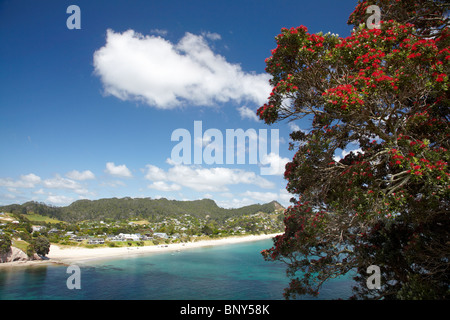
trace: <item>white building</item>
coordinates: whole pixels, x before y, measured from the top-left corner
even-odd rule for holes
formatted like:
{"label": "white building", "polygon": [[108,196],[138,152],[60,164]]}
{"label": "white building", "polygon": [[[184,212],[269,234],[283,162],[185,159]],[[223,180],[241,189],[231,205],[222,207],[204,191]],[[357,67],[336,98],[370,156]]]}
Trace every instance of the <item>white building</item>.
{"label": "white building", "polygon": [[126,234],[120,233],[119,236],[119,238],[122,238],[124,240],[139,241],[141,237],[140,234]]}
{"label": "white building", "polygon": [[45,230],[45,226],[32,226],[32,228],[33,232],[37,232],[35,231],[39,232],[43,230],[44,228]]}
{"label": "white building", "polygon": [[153,236],[156,237],[167,239],[168,237],[169,236],[165,233],[154,233]]}

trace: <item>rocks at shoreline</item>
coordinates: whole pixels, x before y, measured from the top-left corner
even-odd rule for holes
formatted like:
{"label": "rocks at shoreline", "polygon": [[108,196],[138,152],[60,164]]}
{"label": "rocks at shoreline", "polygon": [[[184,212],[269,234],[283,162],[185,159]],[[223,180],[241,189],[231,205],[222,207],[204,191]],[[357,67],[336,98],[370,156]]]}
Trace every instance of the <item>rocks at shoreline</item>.
{"label": "rocks at shoreline", "polygon": [[10,250],[8,253],[4,254],[0,254],[0,263],[4,263],[18,261],[43,260],[42,259],[39,255],[35,254],[31,257],[29,257],[26,253],[19,249],[15,247],[11,246]]}

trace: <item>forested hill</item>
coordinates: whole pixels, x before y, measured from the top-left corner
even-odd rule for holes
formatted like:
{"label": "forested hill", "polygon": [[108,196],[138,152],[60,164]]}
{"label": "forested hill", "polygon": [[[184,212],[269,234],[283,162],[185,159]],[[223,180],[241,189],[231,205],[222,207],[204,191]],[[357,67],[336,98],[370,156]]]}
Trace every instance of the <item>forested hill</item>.
{"label": "forested hill", "polygon": [[166,217],[174,217],[179,215],[188,214],[200,218],[205,218],[206,216],[217,221],[222,221],[230,217],[254,214],[260,212],[269,213],[280,212],[284,209],[278,202],[274,201],[264,204],[256,204],[234,209],[227,209],[219,207],[213,200],[208,199],[189,201],[184,201],[170,200],[163,198],[159,199],[141,198],[113,198],[94,200],[78,200],[67,206],[63,207],[56,207],[36,202],[28,202],[21,205],[17,204],[9,205],[0,207],[0,211],[22,214],[34,213],[64,221],[71,222],[76,222],[86,220],[116,220],[136,218],[142,218],[152,221],[157,221]]}

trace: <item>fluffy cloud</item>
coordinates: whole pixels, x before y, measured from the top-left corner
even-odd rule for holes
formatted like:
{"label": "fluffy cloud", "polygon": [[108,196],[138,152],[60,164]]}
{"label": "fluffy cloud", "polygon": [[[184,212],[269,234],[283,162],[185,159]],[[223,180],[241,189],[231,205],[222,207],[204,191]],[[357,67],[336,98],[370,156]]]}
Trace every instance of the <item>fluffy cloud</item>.
{"label": "fluffy cloud", "polygon": [[251,191],[247,191],[243,193],[240,196],[249,197],[262,203],[273,201],[278,199],[278,194],[273,192],[265,192]]}
{"label": "fluffy cloud", "polygon": [[62,195],[54,195],[52,194],[48,196],[46,200],[51,203],[58,205],[67,205],[71,203],[75,200],[74,198]]}
{"label": "fluffy cloud", "polygon": [[289,125],[289,128],[293,131],[300,131],[301,129],[298,125],[293,122],[289,122],[288,127]]}
{"label": "fluffy cloud", "polygon": [[243,198],[237,199],[239,198],[233,198],[233,199],[222,201],[216,201],[217,205],[223,208],[228,208],[226,209],[235,208],[239,208],[241,207],[255,204],[255,200],[254,200],[250,198]]}
{"label": "fluffy cloud", "polygon": [[221,35],[216,33],[207,32],[203,32],[202,35],[203,36],[209,39],[214,41],[217,40],[221,40]]}
{"label": "fluffy cloud", "polygon": [[84,188],[77,182],[73,180],[61,177],[60,175],[57,175],[53,178],[42,181],[42,185],[46,188],[53,189],[63,189],[70,190],[78,194],[87,194],[88,190]]}
{"label": "fluffy cloud", "polygon": [[287,158],[280,157],[278,154],[272,152],[267,155],[264,155],[261,160],[261,163],[265,165],[270,165],[267,167],[265,166],[261,168],[261,174],[266,175],[284,175],[285,170],[285,166],[290,160]]}
{"label": "fluffy cloud", "polygon": [[243,107],[238,108],[239,113],[242,119],[248,118],[248,119],[256,121],[259,121],[259,119],[257,115],[256,116],[256,111],[253,110],[245,106],[241,106]]}
{"label": "fluffy cloud", "polygon": [[288,207],[290,204],[291,206],[290,199],[296,196],[290,193],[285,189],[280,189],[279,196],[278,201],[279,199],[280,204],[281,204],[286,207]]}
{"label": "fluffy cloud", "polygon": [[47,179],[42,182],[43,186],[47,188],[62,189],[78,189],[80,186],[76,181],[69,179],[64,178],[56,174],[55,178]]}
{"label": "fluffy cloud", "polygon": [[258,203],[262,204],[267,203],[274,200],[279,202],[282,206],[287,207],[291,205],[290,200],[294,195],[290,194],[284,189],[280,189],[279,192],[268,192],[250,191],[246,191],[242,193],[235,195],[228,193],[223,193],[219,195],[225,198],[230,198],[225,200],[217,200],[217,204],[222,207],[227,208],[236,208],[253,204]]}
{"label": "fluffy cloud", "polygon": [[76,171],[78,170],[74,170],[69,172],[65,175],[69,178],[75,180],[81,180],[79,181],[86,180],[95,179],[95,175],[89,170],[86,170],[82,172]]}
{"label": "fluffy cloud", "polygon": [[127,165],[117,165],[117,166],[112,162],[108,162],[107,164],[106,162],[106,167],[105,171],[106,173],[116,177],[132,177],[132,173],[131,172],[126,166]]}
{"label": "fluffy cloud", "polygon": [[210,33],[199,35],[188,33],[176,44],[157,36],[150,35],[144,36],[132,30],[121,33],[108,30],[105,45],[94,53],[94,64],[95,72],[100,78],[103,84],[105,93],[123,100],[134,100],[141,101],[151,106],[166,109],[186,104],[206,106],[232,101],[234,102],[249,101],[262,106],[270,92],[269,75],[248,73],[242,70],[239,65],[227,62],[224,57],[214,53],[208,44],[207,39],[219,40],[221,35]]}
{"label": "fluffy cloud", "polygon": [[[66,193],[75,193],[82,196],[94,194],[88,190],[81,184],[73,179],[65,178],[57,174],[53,178],[44,179],[32,173],[25,175],[21,175],[19,179],[15,180],[11,178],[0,178],[0,187],[5,187],[10,192],[20,195],[20,198],[13,194],[0,194],[0,202],[2,198],[6,200],[24,201],[35,200],[44,201],[55,204],[68,204],[75,199],[67,195],[56,195],[48,191],[51,189]],[[86,179],[90,177],[89,171],[85,171],[77,177]],[[32,189],[28,193],[24,189]],[[69,177],[76,172],[70,172]],[[40,188],[36,190],[39,186]]]}
{"label": "fluffy cloud", "polygon": [[21,175],[19,179],[18,180],[14,180],[11,178],[0,178],[0,186],[4,187],[15,188],[34,188],[37,184],[41,182],[41,178],[38,176],[32,173],[25,175]]}
{"label": "fluffy cloud", "polygon": [[[205,168],[198,166],[174,165],[166,171],[158,167],[151,165],[147,165],[147,171],[145,178],[154,182],[169,181],[196,191],[209,192],[228,191],[228,185],[246,184],[253,185],[263,188],[270,188],[275,187],[273,183],[257,175],[253,172],[237,169],[233,169],[220,167],[212,168]],[[169,186],[160,183],[159,186],[162,188]],[[153,184],[152,187],[157,189],[158,185]],[[172,189],[176,186],[172,185]]]}
{"label": "fluffy cloud", "polygon": [[161,191],[177,191],[181,189],[181,186],[180,186],[176,184],[175,183],[170,185],[163,181],[157,181],[147,186],[150,187],[148,188],[155,189]]}
{"label": "fluffy cloud", "polygon": [[146,165],[147,171],[145,177],[148,180],[156,181],[154,180],[166,180],[167,178],[167,176],[163,169],[153,165]]}

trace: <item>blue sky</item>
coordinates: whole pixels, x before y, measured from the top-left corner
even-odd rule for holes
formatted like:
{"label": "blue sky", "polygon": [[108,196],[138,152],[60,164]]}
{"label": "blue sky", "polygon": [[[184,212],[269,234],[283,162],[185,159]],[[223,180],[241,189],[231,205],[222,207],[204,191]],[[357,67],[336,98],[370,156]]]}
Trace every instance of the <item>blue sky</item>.
{"label": "blue sky", "polygon": [[[251,129],[258,133],[260,129],[279,130],[279,153],[264,159],[282,164],[293,157],[293,152],[288,150],[289,134],[295,125],[284,122],[269,127],[255,118],[256,109],[264,103],[270,89],[264,61],[276,45],[274,39],[282,27],[307,26],[310,32],[328,31],[344,36],[349,35],[351,29],[346,22],[357,1],[137,1],[61,1],[14,1],[0,1],[0,204],[21,203],[32,200],[59,206],[81,199],[95,199],[113,197],[163,197],[180,200],[211,198],[224,207],[233,207],[276,200],[286,206],[290,197],[285,190],[286,184],[280,168],[274,166],[270,175],[261,174],[261,165],[249,163],[248,153],[244,164],[174,163],[171,154],[178,141],[171,141],[172,133],[179,128],[191,134],[192,154],[196,144],[205,147],[215,140],[204,132],[209,129],[222,133],[224,147],[226,142],[226,130]],[[72,3],[80,7],[81,29],[68,29],[66,23],[71,14],[65,12]],[[201,121],[203,137],[194,137],[194,121]],[[306,129],[308,124],[299,122],[295,126]],[[259,143],[265,143],[261,136],[255,136]],[[235,154],[246,151],[234,149]]]}

